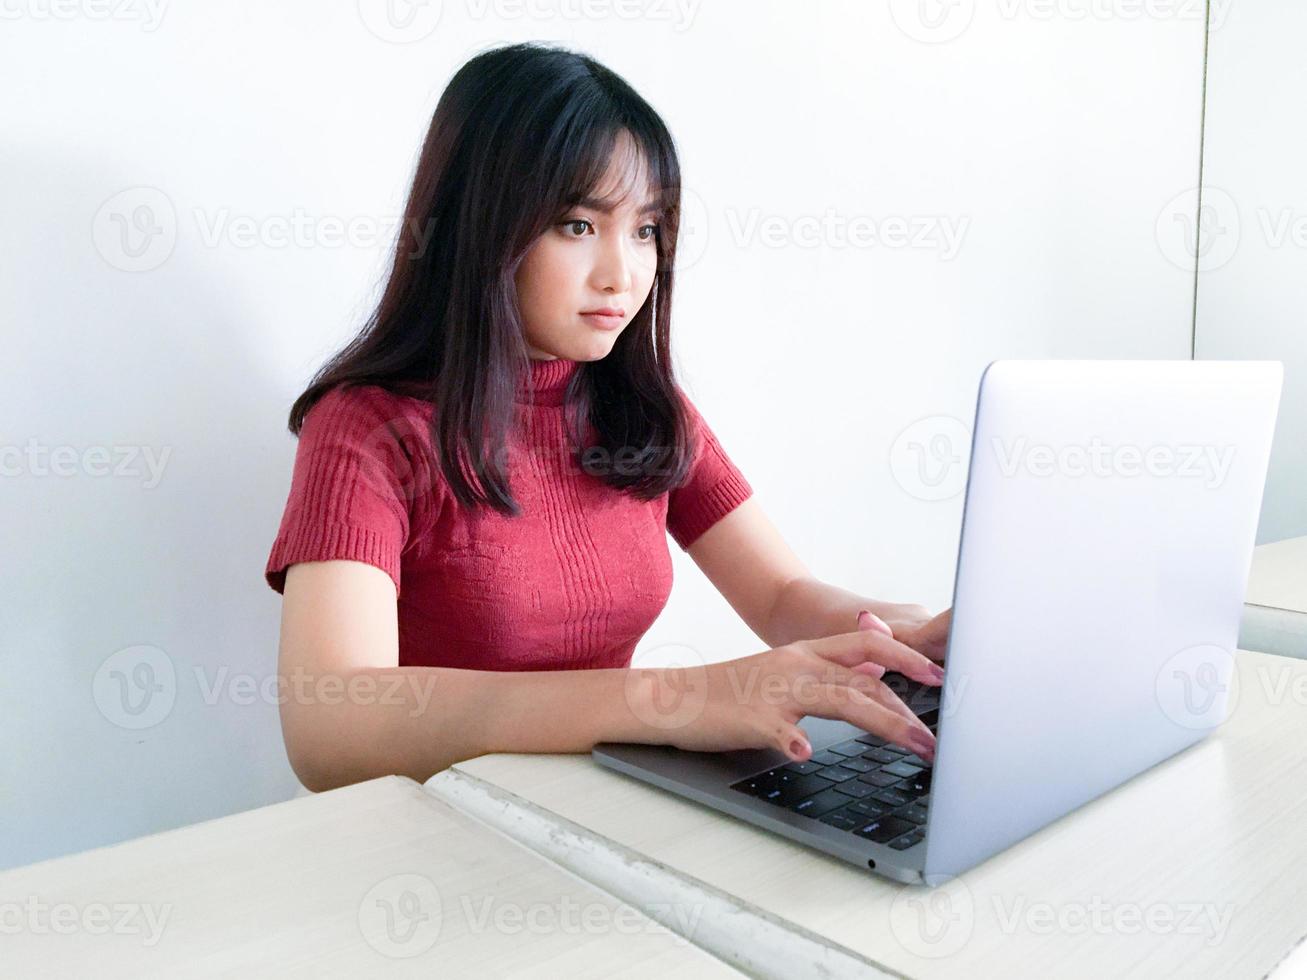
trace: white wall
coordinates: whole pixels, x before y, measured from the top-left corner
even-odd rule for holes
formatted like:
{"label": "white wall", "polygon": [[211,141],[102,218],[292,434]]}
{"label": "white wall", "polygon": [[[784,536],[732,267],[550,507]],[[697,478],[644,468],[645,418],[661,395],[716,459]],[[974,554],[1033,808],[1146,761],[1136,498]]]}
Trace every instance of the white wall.
{"label": "white wall", "polygon": [[[1183,14],[1153,19],[1023,3],[954,3],[937,25],[915,20],[916,2],[646,4],[635,21],[598,2],[592,19],[509,17],[516,7],[446,2],[433,32],[408,44],[382,40],[381,5],[246,2],[166,8],[157,24],[128,4],[125,17],[49,19],[49,4],[7,6],[0,55],[7,98],[1,102],[5,357],[0,366],[0,445],[73,448],[72,476],[49,475],[39,460],[0,480],[5,514],[0,594],[0,733],[11,748],[0,763],[0,868],[285,799],[297,788],[282,752],[275,704],[241,688],[273,676],[279,603],[261,573],[285,500],[295,443],[284,427],[287,407],[316,366],[360,324],[383,268],[386,243],[277,245],[283,218],[383,222],[397,213],[435,100],[455,67],[488,42],[535,37],[576,44],[624,74],[666,117],[680,145],[689,189],[701,206],[698,241],[687,241],[677,300],[678,359],[687,385],[776,523],[818,575],[871,596],[945,607],[951,592],[961,493],[938,500],[904,468],[902,438],[949,434],[949,417],[969,424],[981,368],[994,357],[1188,357],[1192,279],[1169,263],[1154,234],[1158,212],[1197,175],[1202,24]],[[641,658],[689,642],[711,660],[756,652],[761,646],[672,543],[678,578],[669,609],[641,643]],[[164,464],[157,484],[139,458],[122,476],[98,476],[92,447],[149,449]],[[831,229],[843,223],[887,237],[875,246],[846,247]],[[160,233],[134,234],[124,250],[119,221],[141,217]],[[149,703],[118,696],[144,680],[157,689]],[[908,222],[909,245],[896,240],[895,218]]]}
{"label": "white wall", "polygon": [[1307,7],[1291,4],[1242,4],[1231,9],[1222,26],[1211,34],[1208,63],[1202,238],[1197,309],[1197,356],[1201,358],[1261,358],[1282,360],[1285,370],[1284,387],[1257,538],[1259,544],[1307,534],[1307,132],[1302,124],[1307,97],[1307,66],[1301,55],[1302,38],[1307,37]]}

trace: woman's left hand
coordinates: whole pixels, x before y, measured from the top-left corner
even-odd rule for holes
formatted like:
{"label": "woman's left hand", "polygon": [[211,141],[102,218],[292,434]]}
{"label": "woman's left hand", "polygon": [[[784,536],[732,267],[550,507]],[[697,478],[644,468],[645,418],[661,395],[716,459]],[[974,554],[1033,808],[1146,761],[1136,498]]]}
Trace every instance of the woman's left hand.
{"label": "woman's left hand", "polygon": [[924,606],[914,604],[899,604],[888,608],[884,617],[877,616],[864,609],[858,615],[858,629],[873,629],[884,633],[938,662],[943,662],[951,625],[951,608],[933,617]]}

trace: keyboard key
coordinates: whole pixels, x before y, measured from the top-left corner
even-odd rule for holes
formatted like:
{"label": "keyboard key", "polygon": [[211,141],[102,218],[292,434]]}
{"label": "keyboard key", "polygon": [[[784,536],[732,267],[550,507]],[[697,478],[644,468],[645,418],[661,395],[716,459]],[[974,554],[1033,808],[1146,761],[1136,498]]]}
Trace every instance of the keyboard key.
{"label": "keyboard key", "polygon": [[864,773],[872,771],[878,768],[877,764],[871,761],[858,757],[845,758],[841,764],[843,767],[854,770],[860,773]]}
{"label": "keyboard key", "polygon": [[846,808],[847,812],[858,814],[868,818],[877,818],[890,813],[890,808],[873,800],[865,799],[849,804]]}
{"label": "keyboard key", "polygon": [[769,794],[765,798],[784,806],[788,806],[831,786],[832,782],[814,774],[781,773],[777,797],[773,797]]}
{"label": "keyboard key", "polygon": [[907,821],[891,816],[887,816],[870,822],[853,832],[858,835],[879,843],[885,843],[890,840],[905,834],[915,829],[914,825]]}
{"label": "keyboard key", "polygon": [[897,694],[905,693],[913,682],[905,675],[900,672],[892,670],[887,670],[882,676],[881,681]]}
{"label": "keyboard key", "polygon": [[930,791],[931,781],[931,772],[928,770],[916,775],[902,780],[894,787],[906,795],[916,797],[925,795]]}
{"label": "keyboard key", "polygon": [[810,761],[794,762],[788,764],[783,767],[784,770],[795,772],[802,774],[815,772],[822,768],[820,763],[809,760]]}
{"label": "keyboard key", "polygon": [[872,747],[879,747],[886,744],[886,740],[878,736],[869,733],[858,736],[854,740]]}
{"label": "keyboard key", "polygon": [[820,765],[829,765],[841,763],[845,757],[843,755],[826,750],[822,750],[815,753],[810,757],[810,761],[816,762]]}
{"label": "keyboard key", "polygon": [[895,785],[901,781],[898,777],[878,771],[874,771],[862,775],[858,777],[860,781],[879,788],[883,788]]}
{"label": "keyboard key", "polygon": [[811,817],[818,817],[844,806],[849,802],[848,797],[839,793],[834,789],[828,789],[806,798],[790,806],[790,810]]}
{"label": "keyboard key", "polygon": [[927,820],[927,808],[918,804],[914,804],[896,811],[895,815],[918,825],[924,825]]}
{"label": "keyboard key", "polygon": [[856,779],[838,784],[835,789],[844,794],[850,797],[857,798],[863,798],[871,795],[876,791],[874,787]]}
{"label": "keyboard key", "polygon": [[817,773],[824,778],[832,780],[836,782],[841,782],[858,777],[859,773],[852,769],[840,765],[822,768]]}
{"label": "keyboard key", "polygon": [[889,841],[888,846],[897,850],[905,850],[919,842],[922,838],[912,833],[908,833]]}
{"label": "keyboard key", "polygon": [[897,762],[900,757],[884,748],[874,748],[861,753],[861,758],[877,763],[887,764]]}
{"label": "keyboard key", "polygon": [[912,801],[907,796],[893,789],[882,789],[873,794],[872,798],[893,807],[898,807],[906,805]]}
{"label": "keyboard key", "polygon": [[842,756],[859,756],[865,751],[866,746],[855,739],[850,740],[831,746],[827,747],[826,751],[837,753]]}
{"label": "keyboard key", "polygon": [[925,725],[933,730],[937,726],[939,718],[939,709],[935,708],[922,713],[918,715],[918,719]]}
{"label": "keyboard key", "polygon": [[883,766],[881,771],[903,778],[915,776],[923,771],[920,767],[914,766],[901,761],[896,762]]}
{"label": "keyboard key", "polygon": [[910,765],[916,766],[922,769],[930,769],[933,764],[929,761],[925,760],[914,754],[911,754],[903,757],[900,761]]}
{"label": "keyboard key", "polygon": [[779,780],[773,771],[769,771],[731,784],[731,788],[738,790],[747,794],[760,797],[772,790],[777,788]]}
{"label": "keyboard key", "polygon": [[846,809],[841,809],[826,814],[818,818],[820,822],[828,824],[842,830],[852,830],[863,825],[867,822],[866,817],[860,814],[851,813]]}

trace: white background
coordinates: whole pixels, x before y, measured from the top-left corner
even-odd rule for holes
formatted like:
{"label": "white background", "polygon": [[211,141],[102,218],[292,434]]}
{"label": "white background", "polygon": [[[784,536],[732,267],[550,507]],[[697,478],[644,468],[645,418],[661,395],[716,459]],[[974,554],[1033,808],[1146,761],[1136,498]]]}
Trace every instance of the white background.
{"label": "white background", "polygon": [[1197,307],[1197,356],[1206,359],[1270,358],[1285,362],[1285,382],[1258,535],[1259,543],[1307,534],[1307,327],[1307,132],[1302,123],[1307,96],[1307,65],[1301,55],[1301,39],[1307,36],[1307,8],[1294,4],[1245,3],[1231,9],[1224,27],[1212,33],[1209,47],[1200,277]]}
{"label": "white background", "polygon": [[[699,209],[677,284],[675,342],[681,379],[783,533],[819,577],[869,596],[944,608],[950,603],[962,494],[927,500],[890,463],[918,420],[971,422],[980,371],[995,357],[1189,358],[1193,343],[1193,267],[1158,228],[1198,179],[1203,56],[1201,4],[1161,3],[1144,16],[1089,4],[785,2],[455,4],[414,7],[413,30],[387,28],[383,3],[278,2],[69,8],[17,0],[0,23],[4,357],[0,365],[0,445],[76,448],[73,476],[27,471],[0,479],[5,518],[0,586],[1,868],[286,799],[298,789],[283,752],[275,704],[255,690],[274,676],[280,602],[261,575],[286,499],[294,450],[286,411],[313,371],[359,328],[373,301],[422,137],[445,81],[473,53],[495,42],[536,38],[577,46],[624,75],[666,119],[680,147],[689,207]],[[651,662],[686,643],[710,660],[756,653],[762,646],[669,538],[677,569],[673,599],[636,654]],[[1259,313],[1248,293],[1302,295],[1249,249],[1232,262],[1204,356],[1284,356],[1277,319],[1256,352],[1220,347],[1218,328]],[[133,475],[97,476],[81,453],[92,446],[146,448],[165,464],[156,486],[139,458]],[[124,663],[154,665],[155,717],[127,715],[116,696]],[[1243,104],[1275,91],[1225,88],[1222,139]],[[1254,204],[1256,170],[1213,153]],[[831,230],[859,222],[883,238],[853,247]],[[296,215],[307,216],[310,242],[285,245],[281,232]],[[1274,516],[1284,533],[1307,533],[1298,502]],[[353,224],[362,240],[342,245],[330,237],[329,221]],[[1294,167],[1287,163],[1272,199],[1289,204]],[[122,237],[144,204],[159,221]]]}

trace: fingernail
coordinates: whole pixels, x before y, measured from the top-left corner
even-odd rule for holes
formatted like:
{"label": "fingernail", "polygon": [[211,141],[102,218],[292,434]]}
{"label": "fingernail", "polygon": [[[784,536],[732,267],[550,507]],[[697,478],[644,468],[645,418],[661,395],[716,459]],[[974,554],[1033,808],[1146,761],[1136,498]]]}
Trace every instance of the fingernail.
{"label": "fingernail", "polygon": [[916,729],[911,729],[908,734],[908,740],[916,753],[924,759],[932,759],[934,754],[934,739],[928,734]]}
{"label": "fingernail", "polygon": [[939,664],[932,663],[929,670],[930,676],[935,680],[942,683],[945,676],[945,671]]}
{"label": "fingernail", "polygon": [[810,744],[805,740],[796,738],[791,743],[791,754],[795,756],[801,761],[807,759],[810,755],[812,750]]}
{"label": "fingernail", "polygon": [[892,631],[885,622],[866,609],[859,611],[857,619],[859,629],[874,630],[892,636]]}

